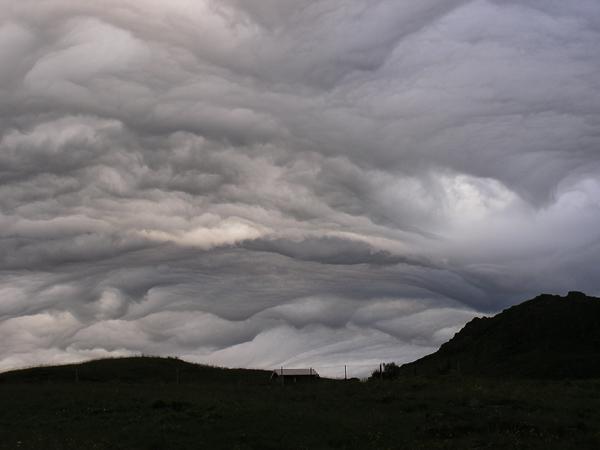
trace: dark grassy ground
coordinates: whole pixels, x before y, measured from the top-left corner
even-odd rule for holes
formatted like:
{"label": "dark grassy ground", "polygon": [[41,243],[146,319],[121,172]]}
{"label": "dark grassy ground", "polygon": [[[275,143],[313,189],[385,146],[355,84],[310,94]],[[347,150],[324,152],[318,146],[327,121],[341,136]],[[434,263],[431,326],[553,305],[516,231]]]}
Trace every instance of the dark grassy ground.
{"label": "dark grassy ground", "polygon": [[[190,367],[176,360],[115,362],[109,369],[101,363],[87,373],[85,367],[79,367],[79,383],[74,380],[74,366],[0,375],[0,449],[197,449],[306,449],[345,448],[368,449],[470,448],[600,449],[600,380],[572,381],[512,381],[453,378],[424,379],[416,378],[365,383],[322,380],[316,384],[276,385],[268,383],[268,373],[257,371],[226,371],[221,369]],[[177,364],[181,383],[175,382]]]}

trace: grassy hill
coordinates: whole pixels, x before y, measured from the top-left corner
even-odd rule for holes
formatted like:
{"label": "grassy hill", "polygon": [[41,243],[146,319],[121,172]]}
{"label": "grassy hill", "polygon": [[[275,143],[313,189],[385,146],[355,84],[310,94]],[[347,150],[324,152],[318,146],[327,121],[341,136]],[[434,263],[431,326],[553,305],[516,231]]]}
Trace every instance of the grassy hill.
{"label": "grassy hill", "polygon": [[570,292],[567,296],[543,295],[510,308],[491,318],[475,318],[436,352],[412,363],[403,365],[400,373],[425,375],[458,374],[474,376],[534,378],[600,378],[600,299],[576,292]]}
{"label": "grassy hill", "polygon": [[12,382],[29,383],[90,382],[155,383],[187,383],[191,382],[214,383],[232,382],[255,383],[264,383],[268,381],[270,375],[270,371],[245,369],[227,369],[191,363],[175,358],[146,357],[134,357],[103,359],[76,364],[31,368],[0,373],[0,383]]}

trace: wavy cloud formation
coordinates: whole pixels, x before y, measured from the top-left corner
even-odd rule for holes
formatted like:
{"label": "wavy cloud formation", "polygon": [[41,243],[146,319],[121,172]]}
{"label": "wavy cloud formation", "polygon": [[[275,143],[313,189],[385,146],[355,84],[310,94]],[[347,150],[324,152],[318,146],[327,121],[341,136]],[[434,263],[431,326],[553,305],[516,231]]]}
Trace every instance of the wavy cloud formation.
{"label": "wavy cloud formation", "polygon": [[596,2],[427,0],[418,2],[379,0],[260,1],[52,0],[0,0],[0,369],[105,356],[150,353],[234,366],[312,365],[334,375],[340,363],[364,367],[385,360],[408,361],[434,350],[474,315],[491,313],[541,292],[564,292],[573,288],[600,295],[596,266],[600,256],[600,56],[600,6]]}

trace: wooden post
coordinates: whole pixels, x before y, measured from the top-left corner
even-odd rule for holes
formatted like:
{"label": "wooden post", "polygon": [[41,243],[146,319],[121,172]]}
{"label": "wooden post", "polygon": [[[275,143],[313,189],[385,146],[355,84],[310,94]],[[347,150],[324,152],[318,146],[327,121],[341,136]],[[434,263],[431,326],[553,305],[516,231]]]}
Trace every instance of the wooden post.
{"label": "wooden post", "polygon": [[380,380],[384,379],[383,378],[383,372],[382,363],[380,363]]}
{"label": "wooden post", "polygon": [[348,366],[344,365],[344,379],[347,380],[347,367]]}

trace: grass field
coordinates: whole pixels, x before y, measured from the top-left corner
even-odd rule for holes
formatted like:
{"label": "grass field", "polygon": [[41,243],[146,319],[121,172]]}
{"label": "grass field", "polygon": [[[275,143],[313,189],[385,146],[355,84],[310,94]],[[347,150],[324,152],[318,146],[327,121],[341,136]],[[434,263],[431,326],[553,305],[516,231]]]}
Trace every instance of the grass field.
{"label": "grass field", "polygon": [[406,378],[394,381],[352,382],[322,380],[313,384],[282,385],[269,383],[267,371],[232,371],[188,365],[176,360],[133,361],[125,359],[108,368],[100,362],[95,366],[79,366],[76,383],[74,366],[0,375],[0,448],[13,449],[324,449],[355,449],[530,448],[535,449],[600,448],[600,380],[572,381],[518,381],[453,378],[426,379]]}

